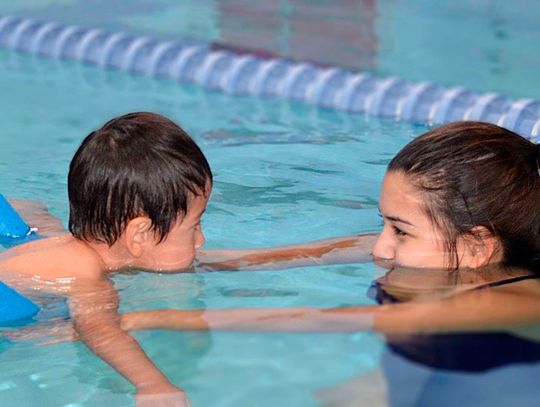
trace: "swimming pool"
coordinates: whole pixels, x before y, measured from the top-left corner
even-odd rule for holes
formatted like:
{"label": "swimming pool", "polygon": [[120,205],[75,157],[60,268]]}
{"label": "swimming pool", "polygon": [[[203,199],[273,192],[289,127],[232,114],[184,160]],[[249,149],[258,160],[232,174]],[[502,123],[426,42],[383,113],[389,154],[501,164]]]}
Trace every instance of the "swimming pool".
{"label": "swimming pool", "polygon": [[[380,222],[376,214],[380,181],[390,157],[413,136],[423,131],[424,127],[305,106],[285,101],[229,96],[188,85],[103,70],[75,62],[46,60],[0,49],[0,86],[5,96],[1,103],[0,191],[8,196],[45,201],[53,214],[67,222],[66,174],[69,160],[83,137],[110,117],[129,111],[144,110],[158,111],[181,123],[197,140],[210,161],[215,174],[215,188],[204,222],[208,248],[276,245],[377,230]],[[134,334],[151,357],[174,382],[186,388],[194,406],[317,406],[315,391],[363,374],[378,365],[383,343],[377,336],[365,333],[309,335],[205,333],[187,333],[156,331]],[[268,306],[333,306],[371,303],[365,293],[377,269],[370,263],[247,273],[220,273],[162,276],[150,274],[114,277],[115,284],[121,291],[122,311],[155,308],[214,308]],[[34,406],[57,406],[132,405],[131,386],[79,343],[40,347],[31,342],[1,344],[0,405]],[[495,71],[478,83],[468,76],[458,84],[476,85],[483,90],[503,90],[514,96],[539,96],[533,81],[528,88],[518,84],[519,70],[509,67],[511,80],[498,82],[502,76]],[[369,69],[387,74],[405,69],[388,57]],[[65,10],[64,18],[69,22],[73,2],[51,2],[53,11]],[[150,31],[162,17],[172,18],[175,14],[166,7],[143,27]],[[202,2],[192,6],[206,16],[217,3]],[[219,36],[210,23],[199,37],[214,40]],[[453,69],[442,73],[436,66],[433,71],[444,82],[451,82]],[[46,309],[44,318],[57,316],[62,310]],[[182,34],[196,35],[202,32],[189,27]],[[135,27],[136,18],[123,23]],[[381,12],[392,3],[381,2]],[[10,13],[14,6],[0,3]],[[421,75],[409,66],[409,75]],[[423,55],[414,58],[428,65]],[[25,10],[31,14],[41,11],[37,8]]]}

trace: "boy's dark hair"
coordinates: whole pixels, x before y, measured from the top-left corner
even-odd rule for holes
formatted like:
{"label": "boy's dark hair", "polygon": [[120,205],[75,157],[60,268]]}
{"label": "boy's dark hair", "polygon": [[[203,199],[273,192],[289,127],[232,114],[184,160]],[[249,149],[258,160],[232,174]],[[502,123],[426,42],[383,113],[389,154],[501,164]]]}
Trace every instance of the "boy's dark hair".
{"label": "boy's dark hair", "polygon": [[450,256],[449,267],[457,269],[459,265],[456,245],[459,236],[470,235],[476,237],[473,227],[482,226],[501,242],[504,264],[538,269],[540,258],[540,177],[538,167],[538,149],[536,145],[513,132],[489,123],[467,121],[451,123],[434,129],[413,140],[400,151],[389,164],[388,171],[402,171],[425,196],[425,212],[444,235],[448,252]]}
{"label": "boy's dark hair", "polygon": [[177,218],[186,214],[190,199],[207,193],[207,183],[212,181],[212,172],[203,153],[187,133],[175,123],[162,115],[146,112],[129,113],[113,119],[86,137],[71,161],[68,178],[68,191],[70,206],[69,230],[77,239],[113,244],[120,236],[129,221],[138,216],[149,216],[156,235],[161,242],[167,235]]}

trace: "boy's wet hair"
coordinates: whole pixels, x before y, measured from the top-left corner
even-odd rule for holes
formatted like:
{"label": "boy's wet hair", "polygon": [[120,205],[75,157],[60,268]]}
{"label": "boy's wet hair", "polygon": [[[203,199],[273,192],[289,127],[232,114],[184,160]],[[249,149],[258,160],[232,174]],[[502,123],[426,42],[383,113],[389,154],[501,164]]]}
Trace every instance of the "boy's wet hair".
{"label": "boy's wet hair", "polygon": [[413,140],[400,151],[389,164],[388,171],[402,171],[417,189],[424,194],[425,200],[424,210],[444,236],[449,256],[449,268],[457,269],[459,265],[457,250],[458,237],[468,235],[475,237],[475,227],[482,226],[501,242],[503,262],[507,265],[526,267],[539,272],[540,258],[540,177],[538,169],[538,150],[536,145],[513,132],[489,123],[468,121],[451,123],[434,129]]}
{"label": "boy's wet hair", "polygon": [[114,118],[86,137],[71,161],[68,178],[68,191],[70,206],[69,229],[73,236],[82,240],[102,242],[111,245],[120,237],[129,221],[137,216],[146,216],[150,219],[157,239],[163,241],[178,218],[186,214],[191,198],[209,193],[208,186],[212,181],[212,172],[203,153],[187,133],[171,120],[158,114],[146,112],[137,112]]}

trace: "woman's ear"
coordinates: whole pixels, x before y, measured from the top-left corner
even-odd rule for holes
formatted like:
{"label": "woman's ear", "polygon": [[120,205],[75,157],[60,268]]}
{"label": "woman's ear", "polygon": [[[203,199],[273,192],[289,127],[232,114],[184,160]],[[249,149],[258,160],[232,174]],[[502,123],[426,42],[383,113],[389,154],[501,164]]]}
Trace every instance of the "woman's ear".
{"label": "woman's ear", "polygon": [[465,246],[465,253],[461,263],[463,267],[474,268],[478,268],[501,260],[501,246],[498,238],[484,226],[476,226],[470,230],[469,234],[463,237],[463,242]]}
{"label": "woman's ear", "polygon": [[152,221],[147,217],[137,217],[130,220],[127,225],[122,236],[123,243],[126,248],[133,257],[138,258],[142,256],[148,244],[155,244],[154,234],[152,228]]}

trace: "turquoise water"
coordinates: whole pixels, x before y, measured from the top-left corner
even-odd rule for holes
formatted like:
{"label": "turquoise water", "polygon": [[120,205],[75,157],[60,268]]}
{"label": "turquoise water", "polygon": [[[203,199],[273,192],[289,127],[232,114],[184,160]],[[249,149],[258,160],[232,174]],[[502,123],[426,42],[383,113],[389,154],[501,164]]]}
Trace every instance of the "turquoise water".
{"label": "turquoise water", "polygon": [[[66,175],[70,158],[84,136],[110,118],[130,111],[145,110],[161,112],[179,122],[193,135],[208,157],[215,174],[214,191],[203,222],[209,248],[271,246],[378,230],[377,201],[385,165],[397,150],[425,128],[320,109],[282,101],[232,97],[186,85],[111,72],[73,62],[56,62],[0,50],[0,124],[0,191],[9,197],[42,200],[66,225],[67,217]],[[0,13],[176,38],[190,38],[239,46],[232,6],[260,10],[245,37],[272,39],[260,47],[293,59],[297,52],[315,58],[329,56],[342,65],[413,80],[431,80],[446,86],[464,85],[482,91],[498,91],[513,97],[540,97],[540,85],[536,73],[539,55],[535,50],[540,34],[535,25],[540,11],[534,2],[458,1],[444,5],[428,2],[368,1],[345,17],[347,2],[319,1],[314,11],[301,1],[262,2],[232,1],[154,1],[112,2],[67,0],[11,2],[0,0]],[[378,367],[384,343],[372,333],[316,335],[197,333],[154,331],[134,334],[150,356],[173,382],[186,388],[194,406],[318,406],[316,391],[344,382]],[[121,311],[155,308],[211,308],[283,306],[312,306],[325,307],[372,303],[364,294],[377,270],[371,263],[243,273],[221,273],[162,276],[154,274],[121,275],[113,279],[121,294]],[[29,406],[132,406],[132,386],[78,342],[42,347],[32,342],[0,343],[0,405]],[[369,27],[344,49],[314,39],[318,33],[308,32],[318,48],[316,53],[294,41],[307,35],[300,21],[309,20],[363,22],[367,18]],[[57,310],[44,310],[44,320],[58,315]],[[345,41],[347,32],[333,39]],[[344,54],[357,56],[351,59],[340,59]]]}
{"label": "turquoise water", "polygon": [[366,1],[332,0],[283,0],[270,2],[261,0],[168,0],[116,2],[97,0],[36,0],[20,2],[0,0],[0,13],[100,28],[125,31],[165,38],[181,39],[188,38],[265,51],[289,58],[343,66],[387,76],[395,76],[414,81],[429,80],[446,87],[463,86],[484,92],[496,91],[513,98],[540,98],[540,81],[536,72],[540,62],[537,46],[540,40],[540,5],[534,0],[511,2],[503,0],[405,1],[390,0]]}
{"label": "turquoise water", "polygon": [[[157,111],[174,118],[192,134],[207,155],[215,174],[215,188],[204,220],[208,248],[269,246],[377,230],[380,225],[376,212],[379,187],[386,163],[399,147],[424,129],[406,124],[338,113],[287,102],[231,97],[187,86],[88,67],[77,63],[45,60],[0,50],[0,86],[6,96],[1,103],[0,189],[6,196],[44,201],[54,215],[67,222],[66,174],[71,156],[84,136],[112,116],[135,110]],[[281,405],[316,406],[315,390],[352,378],[376,366],[383,343],[372,334],[277,335],[273,334],[187,333],[157,331],[134,334],[151,357],[173,382],[186,388],[195,406]],[[376,268],[371,263],[246,273],[218,273],[163,276],[152,274],[114,277],[120,293],[122,311],[156,308],[214,308],[268,306],[334,306],[372,303],[365,294]],[[38,405],[57,406],[132,405],[132,386],[79,343],[41,347],[30,341],[1,347],[0,405],[33,406],[36,398],[44,401]],[[46,309],[42,319],[56,314]]]}

